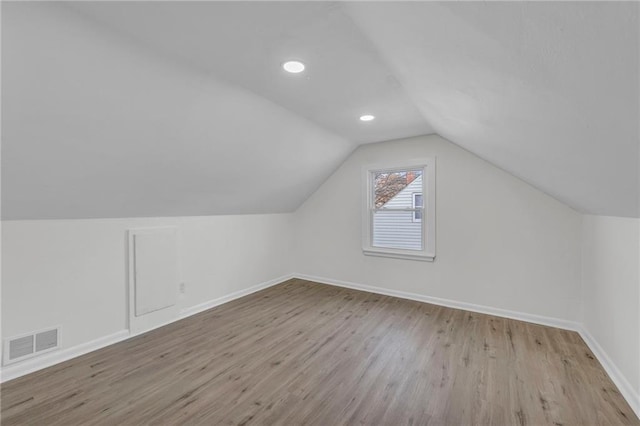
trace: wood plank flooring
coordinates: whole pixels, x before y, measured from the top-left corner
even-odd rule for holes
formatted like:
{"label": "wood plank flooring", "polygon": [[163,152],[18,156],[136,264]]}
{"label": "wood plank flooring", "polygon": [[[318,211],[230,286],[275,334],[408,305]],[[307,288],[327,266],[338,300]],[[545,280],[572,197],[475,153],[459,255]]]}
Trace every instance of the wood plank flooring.
{"label": "wood plank flooring", "polygon": [[639,421],[578,334],[573,332],[385,296],[297,280],[291,280],[135,338],[3,384],[1,388],[2,425],[131,425],[150,424],[173,425],[504,425],[640,425]]}

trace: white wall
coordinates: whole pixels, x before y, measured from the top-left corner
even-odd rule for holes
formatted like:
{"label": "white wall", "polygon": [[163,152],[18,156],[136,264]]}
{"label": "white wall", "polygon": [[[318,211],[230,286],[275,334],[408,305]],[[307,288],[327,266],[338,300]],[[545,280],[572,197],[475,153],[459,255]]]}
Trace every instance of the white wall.
{"label": "white wall", "polygon": [[161,218],[22,221],[2,221],[2,338],[58,325],[62,326],[61,340],[64,350],[119,332],[127,327],[126,232],[128,228],[174,225],[178,227],[181,274],[187,291],[179,300],[179,307],[183,310],[282,276],[290,272],[291,214]]}
{"label": "white wall", "polygon": [[[3,338],[61,324],[63,351],[124,330],[127,326],[126,235],[127,228],[175,225],[179,230],[181,276],[188,289],[179,300],[180,309],[185,310],[291,273],[372,286],[566,321],[570,324],[582,323],[585,338],[632,405],[638,410],[640,390],[640,220],[582,215],[508,174],[438,136],[427,136],[364,146],[355,151],[339,169],[293,214],[196,217],[19,221],[2,221],[2,332]],[[386,160],[436,156],[437,160],[437,250],[435,263],[364,256],[361,251],[361,166]]]}
{"label": "white wall", "polygon": [[[359,147],[346,161],[294,214],[295,234],[296,272],[306,275],[380,287],[391,290],[401,291],[571,321],[580,319],[580,279],[581,215],[572,209],[440,137],[432,135]],[[361,166],[396,159],[404,161],[410,158],[436,156],[437,254],[434,263],[364,256],[361,250]]]}
{"label": "white wall", "polygon": [[639,247],[640,227],[640,219],[597,216],[585,216],[583,222],[582,268],[583,284],[582,292],[584,300],[583,325],[586,330],[598,344],[611,363],[619,372],[619,377],[624,379],[618,384],[624,392],[627,387],[627,395],[632,392],[635,396],[636,410],[640,408],[640,281],[639,273],[640,253]]}

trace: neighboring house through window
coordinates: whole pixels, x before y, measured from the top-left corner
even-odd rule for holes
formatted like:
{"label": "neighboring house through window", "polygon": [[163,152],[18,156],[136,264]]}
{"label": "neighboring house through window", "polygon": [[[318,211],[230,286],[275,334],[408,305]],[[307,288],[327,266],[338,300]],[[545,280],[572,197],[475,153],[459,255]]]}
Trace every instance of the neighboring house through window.
{"label": "neighboring house through window", "polygon": [[363,209],[363,254],[370,255],[421,260],[433,260],[435,256],[435,159],[429,158],[405,164],[374,165],[365,167],[363,171],[364,202]]}

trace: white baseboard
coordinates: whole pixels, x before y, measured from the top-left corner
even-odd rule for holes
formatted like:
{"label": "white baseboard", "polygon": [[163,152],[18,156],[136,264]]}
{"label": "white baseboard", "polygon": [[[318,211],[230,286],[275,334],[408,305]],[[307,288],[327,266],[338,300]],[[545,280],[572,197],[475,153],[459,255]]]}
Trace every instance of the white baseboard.
{"label": "white baseboard", "polygon": [[631,385],[590,333],[585,329],[581,323],[556,318],[524,313],[468,303],[433,297],[413,293],[391,290],[378,287],[327,278],[294,273],[293,277],[310,281],[390,296],[459,309],[534,323],[578,332],[593,353],[636,414],[640,419],[640,396]]}
{"label": "white baseboard", "polygon": [[321,277],[312,276],[304,274],[295,273],[292,275],[296,278],[352,289],[417,301],[463,310],[513,319],[538,324],[574,331],[578,331],[582,328],[579,323],[568,320],[525,313],[469,303],[434,297],[419,294],[388,289],[384,288]]}
{"label": "white baseboard", "polygon": [[[295,278],[347,288],[423,302],[443,306],[534,323],[578,332],[596,357],[636,414],[640,418],[640,395],[631,385],[591,334],[579,323],[561,319],[531,314],[423,295],[327,278],[297,273],[293,273],[274,279],[253,286],[207,302],[183,309],[174,322],[231,301],[289,280]],[[134,336],[127,330],[122,330],[115,333],[72,347],[52,352],[42,356],[0,368],[0,383],[40,370],[102,348],[125,340]]]}
{"label": "white baseboard", "polygon": [[253,293],[281,283],[290,279],[293,278],[293,274],[287,274],[287,275],[276,278],[239,291],[234,292],[228,295],[215,299],[184,309],[180,313],[180,318],[184,318],[205,311],[214,307],[228,302]]}
{"label": "white baseboard", "polygon": [[227,302],[275,285],[283,282],[294,277],[291,273],[230,294],[189,308],[183,309],[175,320],[160,324],[153,328],[137,334],[133,334],[128,330],[122,330],[107,336],[102,337],[82,344],[48,353],[41,356],[6,366],[0,367],[0,383],[8,381],[22,376],[60,363],[128,339],[204,311]]}
{"label": "white baseboard", "polygon": [[637,416],[640,418],[640,393],[637,392],[613,362],[608,355],[591,334],[583,327],[580,328],[579,333],[587,345],[596,357],[620,392],[629,404]]}
{"label": "white baseboard", "polygon": [[50,352],[44,355],[0,368],[0,382],[5,382],[30,373],[52,366],[113,344],[125,340],[130,337],[129,331],[125,329],[117,332],[82,344],[56,351]]}

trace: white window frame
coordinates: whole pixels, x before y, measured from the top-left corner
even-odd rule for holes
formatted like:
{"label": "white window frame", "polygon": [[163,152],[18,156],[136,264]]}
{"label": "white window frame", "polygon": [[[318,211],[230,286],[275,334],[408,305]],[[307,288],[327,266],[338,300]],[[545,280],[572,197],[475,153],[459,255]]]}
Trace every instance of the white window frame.
{"label": "white window frame", "polygon": [[[415,200],[417,195],[421,196],[422,198],[423,194],[422,192],[413,192],[412,195],[412,208],[416,209],[416,202]],[[422,222],[422,218],[416,218],[416,213],[421,212],[420,210],[414,210],[413,213],[412,218],[412,222],[417,223]],[[424,206],[424,201],[423,204]]]}
{"label": "white window frame", "polygon": [[[400,162],[396,161],[386,163],[365,165],[362,170],[362,250],[364,255],[423,261],[434,261],[436,254],[436,190],[435,186],[436,170],[436,157],[429,157]],[[423,214],[422,219],[422,250],[398,249],[373,246],[373,213],[377,210],[374,205],[374,190],[373,186],[374,174],[378,172],[388,172],[422,169]],[[416,208],[408,209],[413,212]]]}

